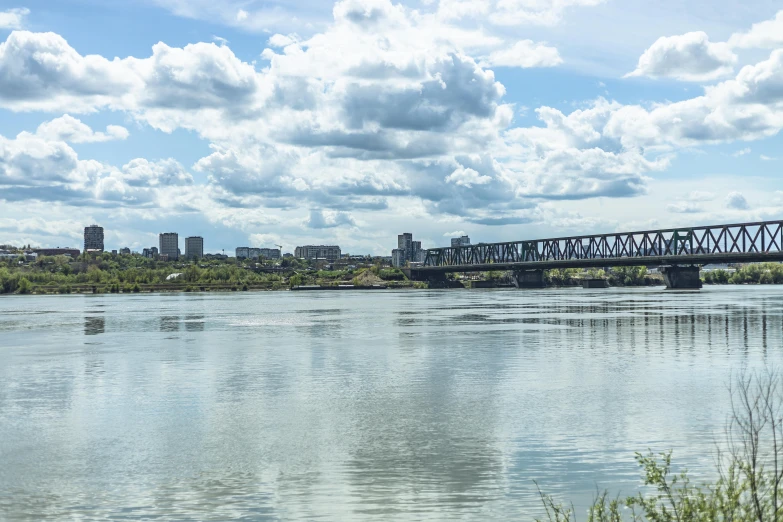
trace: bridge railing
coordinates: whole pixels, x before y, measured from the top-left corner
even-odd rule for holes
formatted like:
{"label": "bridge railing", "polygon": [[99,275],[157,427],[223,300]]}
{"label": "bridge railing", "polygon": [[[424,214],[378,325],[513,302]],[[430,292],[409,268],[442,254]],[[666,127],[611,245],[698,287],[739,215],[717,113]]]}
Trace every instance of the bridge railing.
{"label": "bridge railing", "polygon": [[619,259],[668,256],[695,256],[711,254],[783,253],[783,221],[748,223],[582,236],[566,237],[513,242],[482,244],[429,249],[423,266],[450,266],[548,261],[561,261],[591,259]]}

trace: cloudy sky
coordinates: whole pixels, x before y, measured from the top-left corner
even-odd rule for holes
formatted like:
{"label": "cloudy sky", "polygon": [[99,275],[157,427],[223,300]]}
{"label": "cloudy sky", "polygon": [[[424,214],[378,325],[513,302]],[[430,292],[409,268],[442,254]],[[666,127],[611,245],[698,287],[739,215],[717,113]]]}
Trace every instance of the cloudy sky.
{"label": "cloudy sky", "polygon": [[451,0],[284,0],[23,0],[0,0],[0,243],[80,246],[83,226],[96,223],[106,228],[107,248],[152,246],[162,230],[204,236],[206,251],[281,244],[287,252],[300,244],[339,244],[345,252],[389,255],[400,232],[411,232],[427,247],[443,246],[453,234],[469,233],[474,242],[782,218],[783,114],[783,12],[778,1],[756,0],[739,5],[721,0]]}

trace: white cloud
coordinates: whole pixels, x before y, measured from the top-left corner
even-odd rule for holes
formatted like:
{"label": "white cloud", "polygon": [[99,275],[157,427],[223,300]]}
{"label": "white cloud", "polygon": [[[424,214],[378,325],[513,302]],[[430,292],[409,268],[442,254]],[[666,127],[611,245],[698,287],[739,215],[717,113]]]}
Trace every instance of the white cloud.
{"label": "white cloud", "polygon": [[778,158],[771,157],[766,155],[761,154],[763,155],[760,155],[760,159],[764,161],[774,161]]}
{"label": "white cloud", "polygon": [[542,67],[555,67],[563,62],[556,48],[547,46],[541,43],[535,43],[531,40],[523,40],[517,42],[511,47],[504,49],[500,49],[492,52],[482,63],[491,66],[519,67],[523,68]]}
{"label": "white cloud", "polygon": [[268,43],[270,46],[278,48],[283,48],[301,41],[301,37],[293,33],[288,35],[276,34],[269,38]]}
{"label": "white cloud", "polygon": [[696,202],[703,202],[710,201],[714,200],[716,196],[714,192],[700,191],[691,191],[686,195],[685,200]]}
{"label": "white cloud", "polygon": [[241,22],[246,21],[248,18],[248,12],[243,9],[239,9],[236,14],[236,21]]}
{"label": "white cloud", "polygon": [[306,222],[306,227],[314,229],[319,229],[332,228],[344,226],[355,226],[356,224],[352,217],[348,213],[344,212],[313,210],[310,213],[309,219]]}
{"label": "white cloud", "polygon": [[746,147],[746,148],[740,150],[733,153],[732,156],[735,157],[740,157],[744,155],[748,154],[751,152],[751,148]]}
{"label": "white cloud", "polygon": [[735,210],[748,210],[750,206],[745,197],[739,192],[732,192],[727,195],[725,202],[727,208]]}
{"label": "white cloud", "polygon": [[687,81],[708,81],[731,74],[737,61],[737,57],[726,43],[712,43],[705,32],[692,32],[681,35],[660,38],[640,57],[636,70],[625,76],[646,76],[654,78],[671,78]]}
{"label": "white cloud", "polygon": [[14,8],[3,11],[0,11],[0,29],[21,29],[25,18],[30,12],[30,10],[26,8]]}
{"label": "white cloud", "polygon": [[113,125],[107,126],[106,132],[95,132],[87,125],[82,122],[78,119],[67,114],[63,116],[41,124],[36,131],[36,135],[51,141],[63,141],[75,143],[104,142],[114,140],[125,140],[129,135],[127,129],[121,126]]}
{"label": "white cloud", "polygon": [[463,230],[456,230],[458,231],[448,232],[443,234],[443,237],[459,237],[467,235]]}
{"label": "white cloud", "polygon": [[453,183],[460,186],[470,188],[474,185],[483,185],[488,183],[493,179],[489,176],[481,175],[476,171],[470,168],[460,167],[462,168],[457,169],[444,179],[446,182]]}
{"label": "white cloud", "polygon": [[667,206],[667,210],[674,213],[699,213],[704,211],[701,205],[691,201],[681,200],[668,205]]}
{"label": "white cloud", "polygon": [[774,19],[754,24],[749,31],[742,33],[736,33],[731,36],[728,43],[731,47],[746,48],[762,48],[773,49],[783,45],[783,9],[776,14]]}

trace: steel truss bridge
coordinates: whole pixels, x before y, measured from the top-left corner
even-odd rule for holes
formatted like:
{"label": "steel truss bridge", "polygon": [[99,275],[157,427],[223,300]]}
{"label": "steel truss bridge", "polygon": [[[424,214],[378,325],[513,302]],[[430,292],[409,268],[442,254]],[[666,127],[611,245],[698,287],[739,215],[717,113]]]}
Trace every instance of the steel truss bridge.
{"label": "steel truss bridge", "polygon": [[423,280],[436,278],[450,272],[469,272],[499,270],[526,271],[542,271],[546,269],[610,267],[621,266],[674,267],[695,267],[698,279],[698,265],[718,263],[735,263],[783,261],[783,221],[761,222],[567,237],[429,249],[422,266],[411,268],[412,277]]}

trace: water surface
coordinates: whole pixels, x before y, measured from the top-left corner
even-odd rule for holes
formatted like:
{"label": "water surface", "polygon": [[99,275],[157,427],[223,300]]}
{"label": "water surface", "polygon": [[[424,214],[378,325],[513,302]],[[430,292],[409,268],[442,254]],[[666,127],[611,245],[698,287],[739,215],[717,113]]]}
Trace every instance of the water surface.
{"label": "water surface", "polygon": [[640,484],[634,451],[674,449],[676,461],[707,478],[728,409],[727,382],[741,368],[783,363],[783,289],[771,287],[711,287],[695,293],[669,293],[661,289],[412,291],[307,293],[303,292],[147,295],[11,296],[0,299],[0,519],[23,519],[310,520],[445,520],[530,519],[540,508],[535,485],[583,509],[598,487],[632,494]]}

